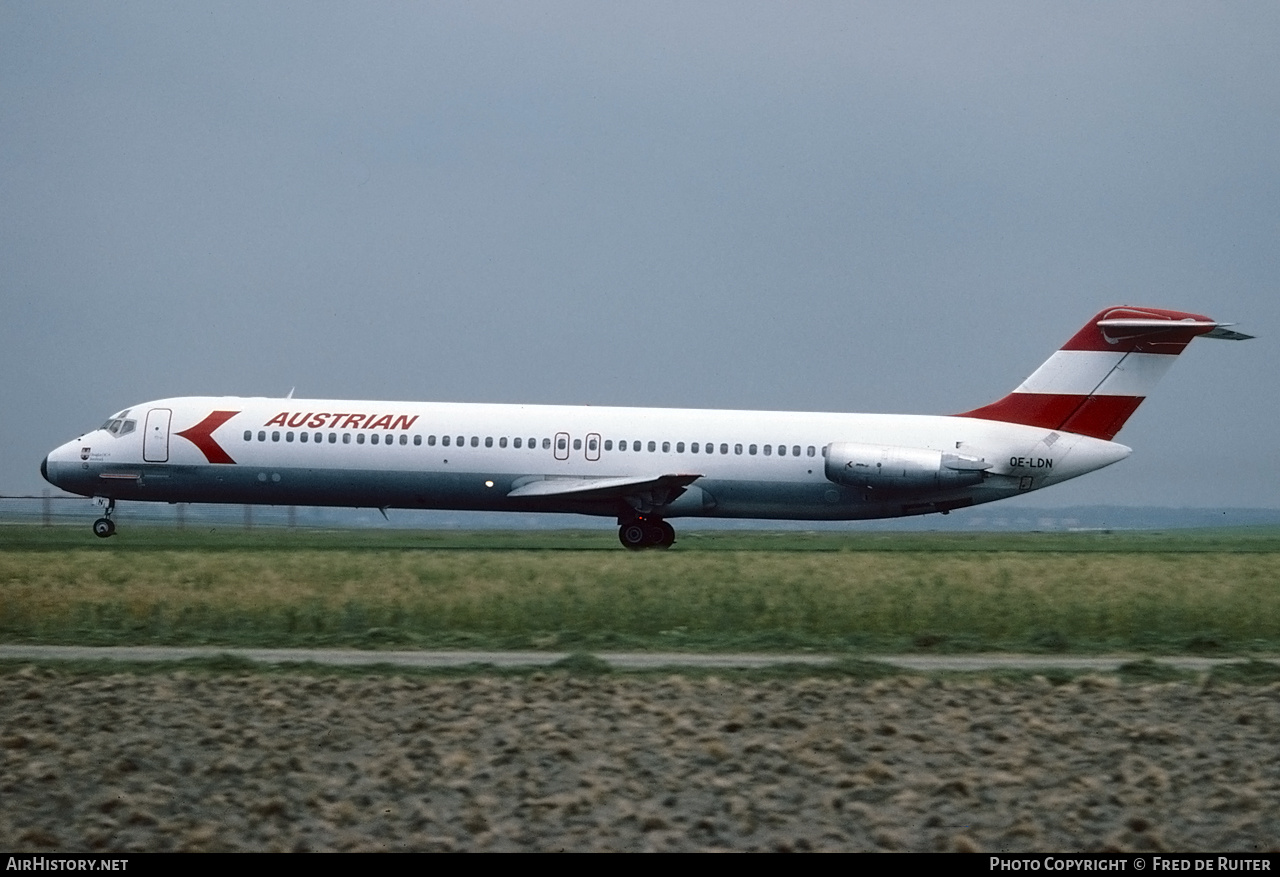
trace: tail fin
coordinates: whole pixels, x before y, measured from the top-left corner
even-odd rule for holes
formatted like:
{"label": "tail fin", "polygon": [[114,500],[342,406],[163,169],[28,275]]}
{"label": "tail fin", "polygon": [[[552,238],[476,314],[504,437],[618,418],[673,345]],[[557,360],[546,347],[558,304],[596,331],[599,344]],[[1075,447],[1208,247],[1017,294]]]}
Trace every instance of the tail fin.
{"label": "tail fin", "polygon": [[1121,306],[1101,311],[1007,397],[959,416],[1023,424],[1111,440],[1184,348],[1197,336],[1238,340],[1250,338],[1204,316],[1169,310]]}

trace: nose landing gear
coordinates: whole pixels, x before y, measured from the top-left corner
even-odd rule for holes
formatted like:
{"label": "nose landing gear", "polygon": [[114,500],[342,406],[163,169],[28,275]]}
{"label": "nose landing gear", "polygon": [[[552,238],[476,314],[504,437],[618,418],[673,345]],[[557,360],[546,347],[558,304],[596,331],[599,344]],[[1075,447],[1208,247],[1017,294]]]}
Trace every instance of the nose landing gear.
{"label": "nose landing gear", "polygon": [[115,507],[115,500],[109,497],[104,512],[104,516],[98,519],[93,523],[92,528],[95,535],[100,538],[107,538],[114,535],[116,529],[111,517]]}
{"label": "nose landing gear", "polygon": [[622,523],[619,529],[619,539],[622,545],[628,549],[635,551],[647,549],[666,549],[675,542],[675,529],[668,523],[660,519],[639,517],[634,520]]}

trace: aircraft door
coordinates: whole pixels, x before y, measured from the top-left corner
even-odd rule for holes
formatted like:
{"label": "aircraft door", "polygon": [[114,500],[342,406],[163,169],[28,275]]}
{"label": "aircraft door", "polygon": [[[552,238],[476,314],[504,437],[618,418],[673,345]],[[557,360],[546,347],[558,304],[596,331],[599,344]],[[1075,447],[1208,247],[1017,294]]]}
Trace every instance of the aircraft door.
{"label": "aircraft door", "polygon": [[555,460],[567,460],[569,456],[569,437],[568,433],[561,432],[556,434],[553,447]]}
{"label": "aircraft door", "polygon": [[599,434],[591,433],[586,436],[585,456],[588,461],[598,461],[600,458],[601,439]]}
{"label": "aircraft door", "polygon": [[169,450],[169,430],[172,411],[166,408],[159,408],[148,411],[144,433],[143,460],[147,462],[167,462]]}

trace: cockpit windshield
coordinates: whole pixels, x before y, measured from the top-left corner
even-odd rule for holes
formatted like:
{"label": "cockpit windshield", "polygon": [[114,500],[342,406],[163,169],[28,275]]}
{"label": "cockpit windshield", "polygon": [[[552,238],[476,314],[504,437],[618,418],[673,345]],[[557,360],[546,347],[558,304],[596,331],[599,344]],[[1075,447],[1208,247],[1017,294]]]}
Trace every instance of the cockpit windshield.
{"label": "cockpit windshield", "polygon": [[108,432],[115,437],[119,437],[133,432],[136,427],[136,421],[132,419],[128,419],[129,410],[125,410],[107,419],[100,428]]}

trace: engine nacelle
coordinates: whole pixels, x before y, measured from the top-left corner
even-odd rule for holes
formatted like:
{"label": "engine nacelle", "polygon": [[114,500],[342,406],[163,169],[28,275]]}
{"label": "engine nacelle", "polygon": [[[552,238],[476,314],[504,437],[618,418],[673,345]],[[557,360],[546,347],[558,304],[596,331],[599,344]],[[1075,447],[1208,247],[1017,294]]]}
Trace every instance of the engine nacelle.
{"label": "engine nacelle", "polygon": [[979,484],[985,478],[984,471],[993,465],[978,458],[928,449],[842,442],[829,444],[826,449],[825,474],[830,481],[847,486],[890,493],[912,493],[933,492]]}

